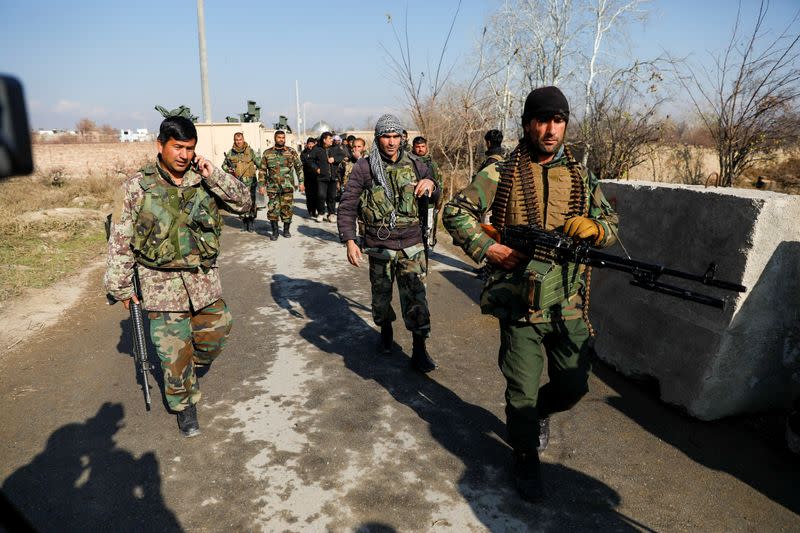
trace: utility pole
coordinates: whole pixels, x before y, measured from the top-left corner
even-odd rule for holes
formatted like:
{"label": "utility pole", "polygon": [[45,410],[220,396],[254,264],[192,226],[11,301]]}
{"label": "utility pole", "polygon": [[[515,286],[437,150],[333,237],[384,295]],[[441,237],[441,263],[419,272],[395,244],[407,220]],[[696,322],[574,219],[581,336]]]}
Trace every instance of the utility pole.
{"label": "utility pole", "polygon": [[295,81],[296,95],[296,132],[298,139],[302,142],[301,136],[303,131],[301,128],[301,123],[303,128],[305,126],[304,121],[301,120],[300,112],[299,93],[299,85],[297,80]]}
{"label": "utility pole", "polygon": [[207,55],[205,33],[204,0],[197,0],[198,34],[199,42],[200,67],[202,100],[203,112],[203,118],[205,123],[212,123],[211,112],[211,106],[209,93],[208,80]]}

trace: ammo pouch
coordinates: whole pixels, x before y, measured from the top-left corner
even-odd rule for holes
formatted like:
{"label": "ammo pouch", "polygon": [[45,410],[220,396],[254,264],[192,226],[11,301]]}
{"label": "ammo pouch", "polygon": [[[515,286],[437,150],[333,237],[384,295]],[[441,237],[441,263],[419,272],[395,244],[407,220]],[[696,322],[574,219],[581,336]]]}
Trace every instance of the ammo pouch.
{"label": "ammo pouch", "polygon": [[394,209],[394,205],[388,197],[384,188],[378,184],[373,186],[363,191],[360,198],[360,210],[362,218],[367,225],[379,225],[384,219],[388,218]]}
{"label": "ammo pouch", "polygon": [[583,282],[583,269],[581,265],[574,263],[557,264],[533,260],[523,268],[518,268],[511,272],[499,269],[494,270],[487,281],[481,294],[480,305],[482,314],[489,314],[503,320],[517,321],[527,318],[531,311],[545,310],[560,304],[578,292]]}

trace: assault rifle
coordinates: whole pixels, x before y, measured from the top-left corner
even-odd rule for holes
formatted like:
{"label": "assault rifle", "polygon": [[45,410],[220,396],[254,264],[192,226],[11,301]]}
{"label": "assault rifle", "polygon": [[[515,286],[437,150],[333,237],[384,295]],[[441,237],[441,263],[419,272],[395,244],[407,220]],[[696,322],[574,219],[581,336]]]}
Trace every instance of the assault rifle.
{"label": "assault rifle", "polygon": [[[148,374],[151,368],[151,365],[148,357],[143,319],[143,311],[140,303],[135,302],[132,298],[129,303],[129,308],[132,326],[132,335],[134,343],[134,358],[139,372],[141,373],[146,405],[146,409],[149,411],[151,407],[150,387],[148,379]],[[133,286],[137,299],[141,302],[142,297],[137,267],[134,264],[133,275]]]}
{"label": "assault rifle", "polygon": [[[151,368],[147,352],[142,308],[140,303],[136,303],[131,299],[129,303],[129,309],[131,321],[131,332],[133,340],[134,359],[139,371],[142,375],[143,386],[146,404],[146,408],[149,412],[151,406],[150,387],[148,379],[148,374]],[[134,292],[137,298],[141,303],[142,297],[137,266],[134,263],[132,280]],[[112,215],[110,213],[106,218],[105,225],[106,235],[108,240],[110,236],[111,222]],[[109,295],[107,295],[108,302],[113,305],[117,301]]]}
{"label": "assault rifle", "polygon": [[600,268],[608,268],[628,273],[632,276],[631,285],[722,309],[724,309],[727,299],[718,298],[682,287],[658,281],[660,277],[665,276],[687,280],[729,291],[742,292],[746,291],[746,287],[740,284],[715,279],[717,266],[712,262],[704,274],[699,275],[668,268],[661,265],[625,258],[602,252],[593,248],[586,242],[577,242],[563,233],[544,231],[534,226],[526,225],[509,225],[498,232],[493,226],[481,224],[487,234],[499,242],[530,257],[538,253],[551,258],[556,263],[573,263]]}
{"label": "assault rifle", "polygon": [[431,224],[429,208],[430,197],[427,192],[418,198],[418,209],[420,222],[421,234],[424,250],[426,262],[426,269],[427,271],[429,261],[430,249]]}

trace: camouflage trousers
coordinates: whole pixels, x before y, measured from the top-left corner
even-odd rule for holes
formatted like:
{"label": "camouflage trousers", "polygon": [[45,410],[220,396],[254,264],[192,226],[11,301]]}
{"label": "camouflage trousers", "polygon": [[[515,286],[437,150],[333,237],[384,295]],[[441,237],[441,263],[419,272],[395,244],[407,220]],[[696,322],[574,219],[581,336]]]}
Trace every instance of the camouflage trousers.
{"label": "camouflage trousers", "polygon": [[372,297],[372,313],[375,324],[379,326],[393,322],[397,318],[391,304],[393,292],[393,285],[396,278],[400,300],[401,310],[406,329],[427,338],[430,333],[430,316],[424,280],[427,273],[424,251],[415,252],[410,256],[403,250],[391,250],[381,249],[379,253],[367,251],[369,255],[369,268]]}
{"label": "camouflage trousers", "polygon": [[242,179],[243,183],[249,187],[250,194],[252,205],[251,209],[248,211],[240,214],[239,216],[241,220],[252,220],[257,217],[256,196],[257,181],[255,177]]}
{"label": "camouflage trousers", "polygon": [[[589,331],[583,319],[574,319],[543,323],[500,321],[500,338],[499,365],[507,384],[505,392],[508,442],[515,451],[529,452],[536,449],[539,442],[539,430],[538,419],[546,417],[555,412],[568,410],[578,402],[588,390],[591,348]],[[540,379],[547,359],[548,383],[540,388]]]}
{"label": "camouflage trousers", "polygon": [[210,365],[221,352],[232,326],[232,317],[224,301],[220,299],[199,311],[179,312],[150,312],[148,315],[150,323],[150,336],[160,360],[164,378],[165,395],[169,406],[173,411],[181,411],[191,404],[196,404],[201,396],[195,370],[196,365]]}
{"label": "camouflage trousers", "polygon": [[278,221],[279,219],[284,222],[290,222],[292,218],[294,198],[293,193],[293,188],[282,188],[278,189],[268,189],[268,220],[273,221]]}

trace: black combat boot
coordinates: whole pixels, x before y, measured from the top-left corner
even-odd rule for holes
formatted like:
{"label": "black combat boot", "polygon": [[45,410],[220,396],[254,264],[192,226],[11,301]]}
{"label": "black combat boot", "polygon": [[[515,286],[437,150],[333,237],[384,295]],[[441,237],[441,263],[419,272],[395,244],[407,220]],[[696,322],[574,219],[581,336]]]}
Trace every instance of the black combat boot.
{"label": "black combat boot", "polygon": [[249,220],[248,218],[247,231],[250,232],[254,232],[254,220],[255,219],[251,218]]}
{"label": "black combat boot", "polygon": [[179,429],[184,437],[193,437],[200,434],[199,424],[197,419],[196,404],[191,404],[184,409],[184,410],[177,413],[177,418]]}
{"label": "black combat boot", "polygon": [[538,420],[539,430],[539,444],[537,450],[540,453],[544,451],[548,446],[550,433],[549,426],[549,417],[545,417]]}
{"label": "black combat boot", "polygon": [[427,373],[435,369],[436,369],[436,364],[427,352],[425,344],[426,340],[423,336],[417,334],[413,334],[413,347],[412,351],[411,364],[414,368],[423,373]]}
{"label": "black combat boot", "polygon": [[271,221],[271,225],[272,231],[270,238],[272,241],[276,241],[278,238],[279,229],[278,226],[278,221]]}
{"label": "black combat boot", "polygon": [[379,350],[386,354],[391,353],[393,342],[393,328],[391,322],[390,322],[381,326],[381,336],[379,344]]}
{"label": "black combat boot", "polygon": [[286,239],[291,237],[290,228],[290,222],[284,222],[283,229],[283,235]]}
{"label": "black combat boot", "polygon": [[540,502],[544,499],[544,492],[541,477],[541,466],[537,451],[527,452],[514,452],[513,476],[516,487],[520,495],[524,500],[535,503]]}
{"label": "black combat boot", "polygon": [[248,230],[248,220],[244,218],[240,220],[242,220],[242,232],[247,232]]}

